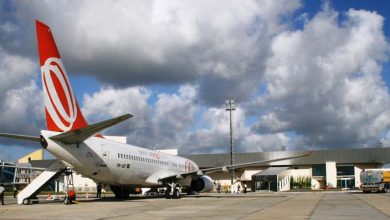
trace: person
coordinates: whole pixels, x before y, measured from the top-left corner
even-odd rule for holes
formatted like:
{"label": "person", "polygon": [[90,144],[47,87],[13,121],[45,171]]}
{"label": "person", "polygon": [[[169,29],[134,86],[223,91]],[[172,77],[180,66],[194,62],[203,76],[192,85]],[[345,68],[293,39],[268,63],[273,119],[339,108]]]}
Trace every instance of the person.
{"label": "person", "polygon": [[13,197],[16,198],[18,190],[19,189],[15,186],[17,185],[13,185]]}
{"label": "person", "polygon": [[237,194],[241,193],[240,192],[240,189],[241,187],[239,183],[237,186]]}
{"label": "person", "polygon": [[244,187],[244,194],[248,193],[247,192],[247,184],[245,182]]}
{"label": "person", "polygon": [[3,184],[0,184],[0,199],[2,203],[3,206],[4,204],[4,193],[5,189]]}
{"label": "person", "polygon": [[101,198],[102,184],[99,182],[97,185],[97,193],[96,197],[99,198]]}
{"label": "person", "polygon": [[219,195],[221,191],[221,184],[219,182],[217,185],[217,191]]}

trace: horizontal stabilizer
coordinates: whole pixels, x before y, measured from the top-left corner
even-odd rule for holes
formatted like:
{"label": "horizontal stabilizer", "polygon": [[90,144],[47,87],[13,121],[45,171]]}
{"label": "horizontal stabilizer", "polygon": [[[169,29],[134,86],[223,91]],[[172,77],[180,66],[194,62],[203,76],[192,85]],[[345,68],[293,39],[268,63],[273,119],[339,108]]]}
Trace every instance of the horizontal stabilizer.
{"label": "horizontal stabilizer", "polygon": [[0,133],[0,137],[3,137],[16,139],[23,140],[34,141],[38,142],[40,141],[40,137],[31,136],[15,134],[4,133]]}
{"label": "horizontal stabilizer", "polygon": [[121,116],[101,122],[93,124],[83,128],[75,130],[62,133],[61,134],[50,137],[51,140],[58,141],[68,144],[76,144],[81,143],[85,140],[99,132],[107,128],[117,124],[134,116],[130,114],[126,114]]}

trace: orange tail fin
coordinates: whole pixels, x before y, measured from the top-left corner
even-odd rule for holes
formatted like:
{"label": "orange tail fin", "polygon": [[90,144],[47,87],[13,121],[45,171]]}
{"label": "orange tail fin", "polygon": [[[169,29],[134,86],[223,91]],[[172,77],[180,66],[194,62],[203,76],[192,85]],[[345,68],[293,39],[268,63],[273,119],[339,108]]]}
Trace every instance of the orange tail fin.
{"label": "orange tail fin", "polygon": [[39,21],[36,21],[37,36],[43,87],[47,128],[48,130],[61,132],[70,131],[82,128],[88,125],[83,115],[82,114],[70,84],[58,50],[51,31],[47,25]]}

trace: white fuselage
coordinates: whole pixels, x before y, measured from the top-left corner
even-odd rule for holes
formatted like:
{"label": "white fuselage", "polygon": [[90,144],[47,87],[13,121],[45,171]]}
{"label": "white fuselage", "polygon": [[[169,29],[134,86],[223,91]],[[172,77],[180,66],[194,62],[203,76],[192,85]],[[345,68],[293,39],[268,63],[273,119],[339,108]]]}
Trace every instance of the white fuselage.
{"label": "white fuselage", "polygon": [[[157,186],[162,184],[158,179],[191,171],[196,171],[200,168],[192,161],[182,157],[171,155],[156,151],[131,145],[124,144],[98,137],[90,137],[78,146],[75,144],[68,145],[50,140],[49,137],[60,133],[56,132],[42,130],[41,134],[46,140],[48,144],[46,149],[57,158],[71,167],[76,171],[98,182],[113,185],[127,185],[150,186]],[[189,184],[188,180],[183,180],[181,184],[185,186]]]}

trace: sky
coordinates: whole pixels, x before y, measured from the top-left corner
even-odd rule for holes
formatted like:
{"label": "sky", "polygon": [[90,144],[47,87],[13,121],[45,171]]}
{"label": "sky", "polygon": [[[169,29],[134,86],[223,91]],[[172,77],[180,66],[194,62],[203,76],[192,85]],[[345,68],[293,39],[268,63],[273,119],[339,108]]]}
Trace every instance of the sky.
{"label": "sky", "polygon": [[[180,154],[205,153],[223,153],[229,151],[229,115],[224,106],[225,100],[234,99],[238,108],[233,113],[233,132],[234,152],[322,149],[361,148],[372,147],[382,143],[386,147],[390,146],[390,61],[389,25],[390,5],[387,1],[354,0],[346,1],[291,0],[205,1],[75,1],[12,1],[5,0],[0,2],[0,132],[38,135],[46,126],[35,30],[35,19],[40,20],[50,26],[75,93],[84,115],[90,124],[128,113],[134,114],[133,118],[104,132],[107,135],[126,135],[128,143],[153,149],[178,148]],[[0,160],[13,161],[27,153],[40,148],[36,143],[15,141],[1,138],[0,143]]]}

